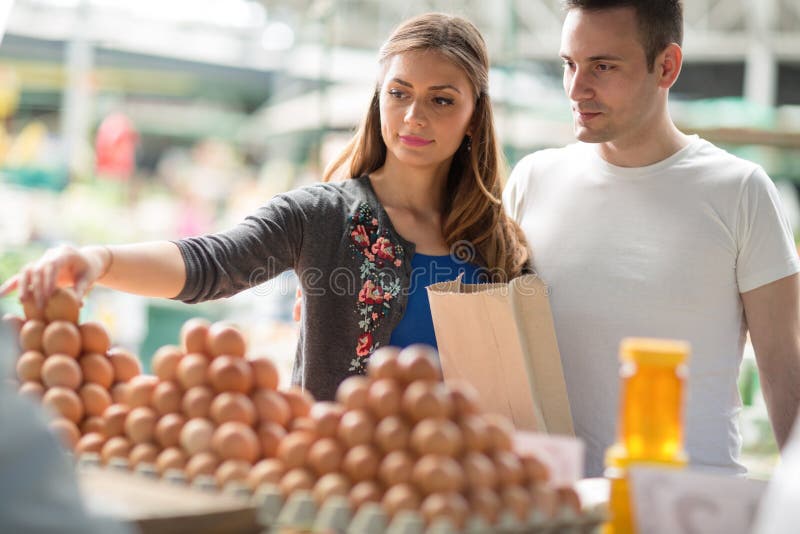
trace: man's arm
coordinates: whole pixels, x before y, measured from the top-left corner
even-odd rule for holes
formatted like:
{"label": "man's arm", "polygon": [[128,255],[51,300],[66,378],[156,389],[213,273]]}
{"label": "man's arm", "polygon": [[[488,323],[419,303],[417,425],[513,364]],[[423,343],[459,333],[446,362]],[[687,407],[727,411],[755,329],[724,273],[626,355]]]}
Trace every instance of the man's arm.
{"label": "man's arm", "polygon": [[746,318],[759,370],[761,386],[777,443],[782,448],[788,440],[800,403],[800,274],[794,274],[741,294]]}

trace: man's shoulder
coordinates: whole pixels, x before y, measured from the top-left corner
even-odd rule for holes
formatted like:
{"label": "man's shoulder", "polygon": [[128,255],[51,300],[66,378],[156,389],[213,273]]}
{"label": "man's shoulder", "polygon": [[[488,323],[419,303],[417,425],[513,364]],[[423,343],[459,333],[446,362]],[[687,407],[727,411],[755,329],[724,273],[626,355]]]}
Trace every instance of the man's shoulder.
{"label": "man's shoulder", "polygon": [[535,151],[521,158],[512,171],[512,177],[516,180],[521,180],[543,174],[548,175],[559,169],[574,168],[576,161],[581,161],[581,155],[583,148],[579,142],[562,147],[556,148],[547,148]]}

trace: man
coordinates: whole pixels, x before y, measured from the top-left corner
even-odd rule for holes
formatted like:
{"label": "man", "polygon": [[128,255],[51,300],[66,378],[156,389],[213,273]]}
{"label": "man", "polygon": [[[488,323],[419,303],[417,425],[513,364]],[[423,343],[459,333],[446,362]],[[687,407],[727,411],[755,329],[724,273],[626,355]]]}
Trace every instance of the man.
{"label": "man", "polygon": [[745,471],[737,461],[741,443],[736,418],[741,405],[736,384],[747,328],[755,349],[764,393],[776,438],[780,446],[787,440],[800,398],[800,317],[798,299],[798,273],[800,267],[790,227],[781,209],[776,189],[760,166],[734,157],[699,138],[682,134],[671,120],[667,106],[669,90],[677,78],[682,65],[682,7],[679,0],[625,1],[567,0],[560,53],[564,63],[564,87],[571,103],[577,144],[555,150],[542,150],[523,159],[514,169],[504,195],[505,206],[524,230],[532,251],[535,270],[552,289],[550,299],[576,431],[587,443],[587,476],[601,476],[605,449],[615,441],[618,405],[618,346],[624,336],[641,336],[685,339],[692,345],[685,425],[686,447],[693,465],[732,473]]}

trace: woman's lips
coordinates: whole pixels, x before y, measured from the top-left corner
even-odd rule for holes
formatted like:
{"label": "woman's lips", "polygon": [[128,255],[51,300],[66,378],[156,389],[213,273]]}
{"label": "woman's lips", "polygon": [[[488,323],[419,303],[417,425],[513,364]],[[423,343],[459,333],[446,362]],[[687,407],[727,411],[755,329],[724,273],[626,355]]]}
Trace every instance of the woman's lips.
{"label": "woman's lips", "polygon": [[402,143],[410,146],[419,147],[429,145],[434,141],[415,136],[405,136],[401,135],[399,137]]}

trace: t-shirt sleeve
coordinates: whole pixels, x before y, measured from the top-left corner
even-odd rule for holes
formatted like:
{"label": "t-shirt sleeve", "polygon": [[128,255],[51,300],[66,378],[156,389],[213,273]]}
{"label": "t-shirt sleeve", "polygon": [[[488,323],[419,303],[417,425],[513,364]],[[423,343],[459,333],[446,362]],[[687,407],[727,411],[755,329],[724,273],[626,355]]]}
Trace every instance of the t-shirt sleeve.
{"label": "t-shirt sleeve", "polygon": [[513,220],[519,224],[523,214],[524,194],[526,185],[530,179],[532,157],[529,155],[518,162],[514,167],[508,180],[503,192],[503,205],[507,215]]}
{"label": "t-shirt sleeve", "polygon": [[792,229],[784,212],[777,189],[763,169],[757,167],[745,181],[741,190],[737,229],[737,237],[739,248],[736,267],[739,292],[743,293],[757,288],[800,271],[800,262],[794,240]]}
{"label": "t-shirt sleeve", "polygon": [[188,303],[194,303],[231,296],[239,292],[267,281],[297,265],[303,248],[303,239],[319,199],[311,188],[305,188],[278,195],[234,227],[218,233],[175,241],[182,254],[186,269],[186,281],[182,290],[174,299]]}

